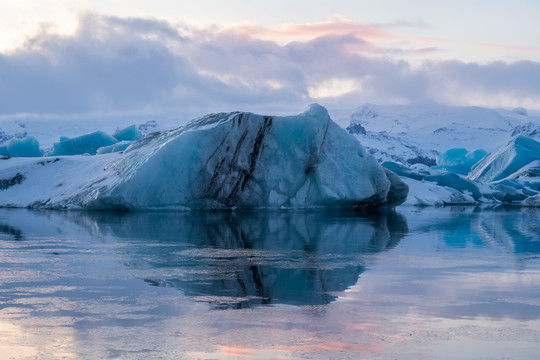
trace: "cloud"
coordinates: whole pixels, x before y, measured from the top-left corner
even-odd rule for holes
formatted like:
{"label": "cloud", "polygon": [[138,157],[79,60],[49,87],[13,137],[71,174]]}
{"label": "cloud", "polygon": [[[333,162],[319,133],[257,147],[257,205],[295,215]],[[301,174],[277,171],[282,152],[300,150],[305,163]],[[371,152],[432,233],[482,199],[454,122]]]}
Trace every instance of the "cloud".
{"label": "cloud", "polygon": [[[33,38],[17,51],[0,56],[0,112],[5,113],[67,113],[119,111],[161,111],[205,108],[210,111],[225,106],[255,104],[268,101],[278,104],[285,99],[287,103],[299,95],[292,94],[289,87],[276,88],[264,85],[262,81],[268,79],[263,70],[258,79],[252,73],[242,76],[226,70],[221,63],[234,68],[243,62],[253,71],[256,64],[247,65],[248,61],[256,61],[256,43],[251,50],[252,57],[236,56],[226,47],[206,41],[201,34],[185,37],[168,24],[153,20],[113,18],[87,14],[81,21],[79,30],[73,36],[61,36],[44,33]],[[277,64],[280,73],[278,77],[291,76]],[[270,60],[265,66],[273,72]]]}
{"label": "cloud", "polygon": [[[184,25],[175,25],[152,19],[130,19],[89,14],[82,16],[77,32],[68,36],[60,36],[44,31],[13,52],[0,54],[0,114],[31,113],[159,112],[179,111],[204,113],[239,109],[253,111],[288,112],[301,110],[312,101],[330,106],[350,108],[365,102],[385,103],[418,101],[429,98],[446,103],[510,106],[540,107],[540,63],[528,61],[515,62],[467,63],[458,60],[411,62],[406,56],[439,50],[429,48],[409,49],[382,45],[373,39],[392,38],[388,26],[359,24],[343,19],[335,19],[326,23],[284,26],[278,30],[249,26],[222,28],[197,28]],[[273,39],[279,31],[291,37],[301,34],[304,38],[283,44]]]}
{"label": "cloud", "polygon": [[274,27],[266,27],[251,25],[237,26],[234,30],[239,33],[246,34],[253,36],[264,36],[273,39],[285,38],[286,39],[309,39],[327,35],[348,35],[352,34],[357,35],[369,41],[380,40],[394,40],[399,37],[389,32],[385,28],[388,26],[373,24],[361,23],[338,17],[336,17],[328,21],[323,22],[300,24],[284,24]]}

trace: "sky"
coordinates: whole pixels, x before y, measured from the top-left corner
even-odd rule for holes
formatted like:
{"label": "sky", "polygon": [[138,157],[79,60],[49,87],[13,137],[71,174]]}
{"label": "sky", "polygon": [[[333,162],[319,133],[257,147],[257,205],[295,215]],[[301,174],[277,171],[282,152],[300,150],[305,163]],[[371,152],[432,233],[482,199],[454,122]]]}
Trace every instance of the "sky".
{"label": "sky", "polygon": [[352,109],[365,103],[394,104],[432,100],[450,105],[540,109],[540,34],[537,17],[540,12],[540,2],[533,0],[486,0],[466,1],[410,0],[406,1],[320,0],[227,1],[139,0],[0,0],[0,116],[19,114],[159,113],[178,112],[201,113],[238,110],[277,113],[299,112],[315,101],[330,108]]}

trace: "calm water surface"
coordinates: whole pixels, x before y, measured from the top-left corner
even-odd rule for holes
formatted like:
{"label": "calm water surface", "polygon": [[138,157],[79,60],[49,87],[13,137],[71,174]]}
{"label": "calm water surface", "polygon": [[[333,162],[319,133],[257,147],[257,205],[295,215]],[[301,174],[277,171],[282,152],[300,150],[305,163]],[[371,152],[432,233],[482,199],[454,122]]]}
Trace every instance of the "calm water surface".
{"label": "calm water surface", "polygon": [[129,214],[0,210],[0,359],[253,359],[538,359],[540,348],[540,211],[521,209],[483,209],[452,207],[437,209],[398,208],[397,213],[365,217],[332,213],[133,213]]}

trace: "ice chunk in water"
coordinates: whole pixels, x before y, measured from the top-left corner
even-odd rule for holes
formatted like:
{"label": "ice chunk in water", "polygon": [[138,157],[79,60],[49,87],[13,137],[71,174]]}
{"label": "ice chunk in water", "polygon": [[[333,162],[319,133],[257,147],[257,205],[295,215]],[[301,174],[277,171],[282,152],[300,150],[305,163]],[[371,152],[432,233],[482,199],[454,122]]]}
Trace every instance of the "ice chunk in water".
{"label": "ice chunk in water", "polygon": [[440,186],[444,186],[460,191],[460,192],[472,195],[475,200],[478,200],[482,198],[482,194],[478,186],[473,182],[454,173],[449,172],[443,174],[433,175],[426,177],[425,180],[433,182]]}
{"label": "ice chunk in water", "polygon": [[135,125],[130,126],[116,132],[113,136],[115,138],[120,141],[133,141],[140,140],[142,137],[141,133]]}
{"label": "ice chunk in water", "polygon": [[437,159],[437,163],[438,167],[457,174],[467,175],[470,171],[473,166],[485,156],[488,155],[486,151],[481,149],[470,152],[463,148],[454,148],[448,150],[444,153]]}
{"label": "ice chunk in water", "polygon": [[100,147],[107,146],[117,143],[117,139],[101,131],[97,131],[92,133],[54,143],[52,150],[48,154],[48,156],[73,155],[86,154],[95,155],[97,151]]}
{"label": "ice chunk in water", "polygon": [[11,157],[40,157],[43,155],[39,147],[39,143],[37,139],[33,136],[29,136],[22,139],[13,139],[8,143],[7,147],[7,151]]}
{"label": "ice chunk in water", "polygon": [[5,157],[9,157],[10,155],[7,149],[7,146],[0,146],[0,156]]}
{"label": "ice chunk in water", "polygon": [[521,205],[527,207],[540,207],[540,194],[533,196],[531,196],[527,198],[521,202]]}

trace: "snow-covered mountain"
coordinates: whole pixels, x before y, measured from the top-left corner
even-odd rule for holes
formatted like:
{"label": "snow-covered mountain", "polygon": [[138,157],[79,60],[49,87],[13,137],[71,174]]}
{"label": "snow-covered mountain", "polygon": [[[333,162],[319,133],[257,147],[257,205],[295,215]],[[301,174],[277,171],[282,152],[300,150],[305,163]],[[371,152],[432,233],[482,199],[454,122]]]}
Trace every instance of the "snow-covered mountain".
{"label": "snow-covered mountain", "polygon": [[376,105],[366,104],[352,110],[338,110],[330,112],[334,119],[358,138],[361,143],[380,161],[396,161],[406,164],[423,163],[433,166],[438,156],[447,150],[454,148],[464,148],[470,151],[481,149],[491,152],[507,144],[513,136],[520,135],[540,139],[540,116],[529,115],[525,109],[519,108],[512,110],[497,110],[479,107],[466,107],[448,106],[429,101],[405,105]]}

